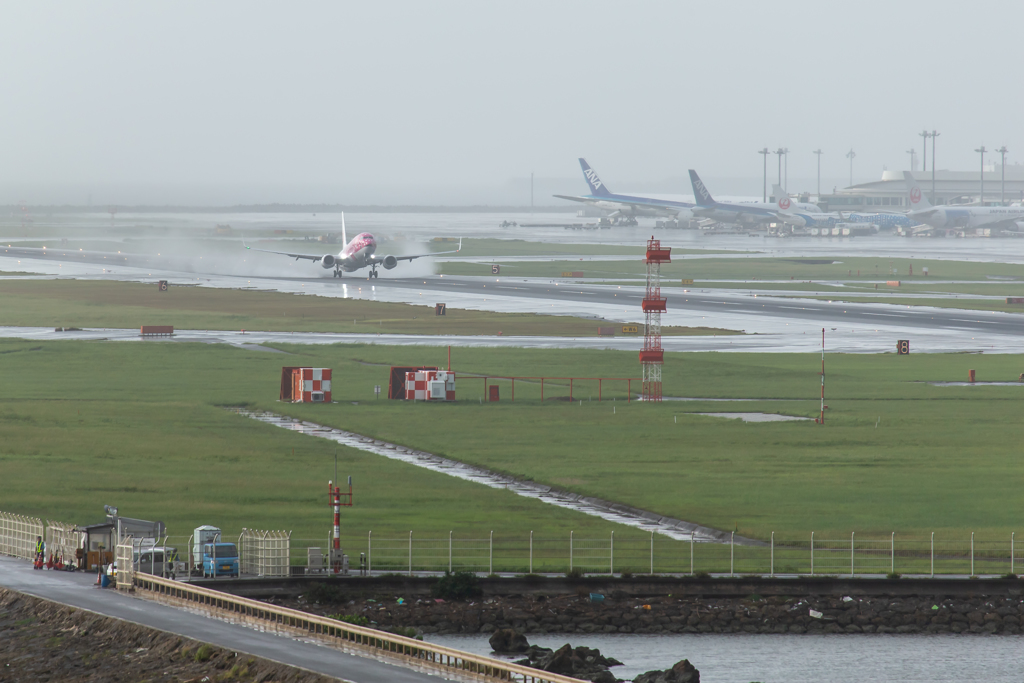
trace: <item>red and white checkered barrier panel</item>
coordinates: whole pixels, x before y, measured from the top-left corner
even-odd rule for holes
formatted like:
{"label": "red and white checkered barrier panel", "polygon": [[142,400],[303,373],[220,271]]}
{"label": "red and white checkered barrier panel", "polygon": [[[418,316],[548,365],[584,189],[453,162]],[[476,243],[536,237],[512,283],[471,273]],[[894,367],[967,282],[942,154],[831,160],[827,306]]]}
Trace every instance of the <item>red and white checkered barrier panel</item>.
{"label": "red and white checkered barrier panel", "polygon": [[419,371],[406,373],[406,400],[455,401],[455,374],[445,371]]}
{"label": "red and white checkered barrier panel", "polygon": [[293,397],[294,402],[331,402],[331,384],[332,370],[328,368],[300,368],[295,371]]}

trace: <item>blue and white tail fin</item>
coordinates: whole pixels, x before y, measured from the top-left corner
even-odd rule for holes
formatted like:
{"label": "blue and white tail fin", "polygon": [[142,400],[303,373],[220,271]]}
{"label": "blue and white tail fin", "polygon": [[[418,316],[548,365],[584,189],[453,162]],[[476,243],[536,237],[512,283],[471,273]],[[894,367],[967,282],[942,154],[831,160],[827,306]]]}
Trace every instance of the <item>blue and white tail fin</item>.
{"label": "blue and white tail fin", "polygon": [[717,204],[697,174],[695,170],[690,169],[689,174],[697,206],[702,207],[712,207]]}
{"label": "blue and white tail fin", "polygon": [[348,242],[347,237],[345,223],[344,213],[343,211],[341,217],[342,239],[342,243],[343,247],[347,246]]}
{"label": "blue and white tail fin", "polygon": [[916,180],[910,172],[904,170],[904,177],[907,188],[909,201],[909,206],[911,211],[928,209],[933,207],[922,191]]}
{"label": "blue and white tail fin", "polygon": [[594,196],[606,197],[611,195],[610,191],[604,185],[596,173],[587,163],[584,158],[579,158],[579,162],[591,193]]}

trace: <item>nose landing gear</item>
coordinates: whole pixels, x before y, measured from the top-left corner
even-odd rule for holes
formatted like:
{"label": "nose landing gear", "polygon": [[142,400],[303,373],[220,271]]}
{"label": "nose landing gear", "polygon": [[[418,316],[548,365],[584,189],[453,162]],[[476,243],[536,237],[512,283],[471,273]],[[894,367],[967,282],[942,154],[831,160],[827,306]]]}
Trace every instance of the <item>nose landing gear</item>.
{"label": "nose landing gear", "polygon": [[333,277],[338,278],[339,278],[343,277],[343,273],[340,267],[336,267],[333,273]]}
{"label": "nose landing gear", "polygon": [[376,278],[378,277],[377,266],[376,264],[375,264],[371,266],[371,269],[368,275],[368,280],[371,279]]}

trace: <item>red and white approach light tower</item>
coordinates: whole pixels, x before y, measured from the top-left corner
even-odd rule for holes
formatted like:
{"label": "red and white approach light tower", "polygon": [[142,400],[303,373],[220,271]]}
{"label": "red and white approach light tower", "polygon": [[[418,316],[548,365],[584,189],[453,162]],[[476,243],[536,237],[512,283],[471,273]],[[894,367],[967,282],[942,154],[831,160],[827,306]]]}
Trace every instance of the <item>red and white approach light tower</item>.
{"label": "red and white approach light tower", "polygon": [[343,494],[338,486],[329,481],[329,490],[330,504],[333,508],[334,514],[333,540],[329,560],[331,570],[336,574],[340,574],[342,570],[343,555],[340,543],[340,506],[352,506],[352,479],[349,475],[348,480],[348,494]]}
{"label": "red and white approach light tower", "polygon": [[642,303],[642,308],[645,314],[645,332],[644,345],[639,356],[643,371],[642,375],[643,401],[662,401],[662,369],[664,353],[661,343],[661,313],[667,311],[667,303],[660,290],[660,265],[671,261],[669,248],[662,248],[659,241],[652,237],[648,242],[645,260],[647,267],[646,293]]}

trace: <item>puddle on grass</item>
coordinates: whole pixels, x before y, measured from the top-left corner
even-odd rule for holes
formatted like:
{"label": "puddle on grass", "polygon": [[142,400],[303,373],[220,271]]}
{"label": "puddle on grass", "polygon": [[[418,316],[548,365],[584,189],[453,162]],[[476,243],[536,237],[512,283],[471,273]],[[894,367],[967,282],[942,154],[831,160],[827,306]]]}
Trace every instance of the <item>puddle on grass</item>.
{"label": "puddle on grass", "polygon": [[697,415],[718,417],[732,419],[739,419],[745,422],[769,422],[792,421],[802,421],[812,419],[810,418],[776,414],[760,413],[753,412],[746,413],[718,412],[720,413],[691,413]]}
{"label": "puddle on grass", "polygon": [[[676,540],[688,541],[728,543],[730,539],[728,533],[624,505],[562,491],[540,484],[511,477],[426,452],[411,449],[358,434],[268,412],[260,412],[237,408],[230,408],[240,415],[282,428],[321,438],[427,469],[495,488],[508,490],[516,494],[607,520],[660,534]],[[737,544],[754,543],[748,539],[736,537]]]}

